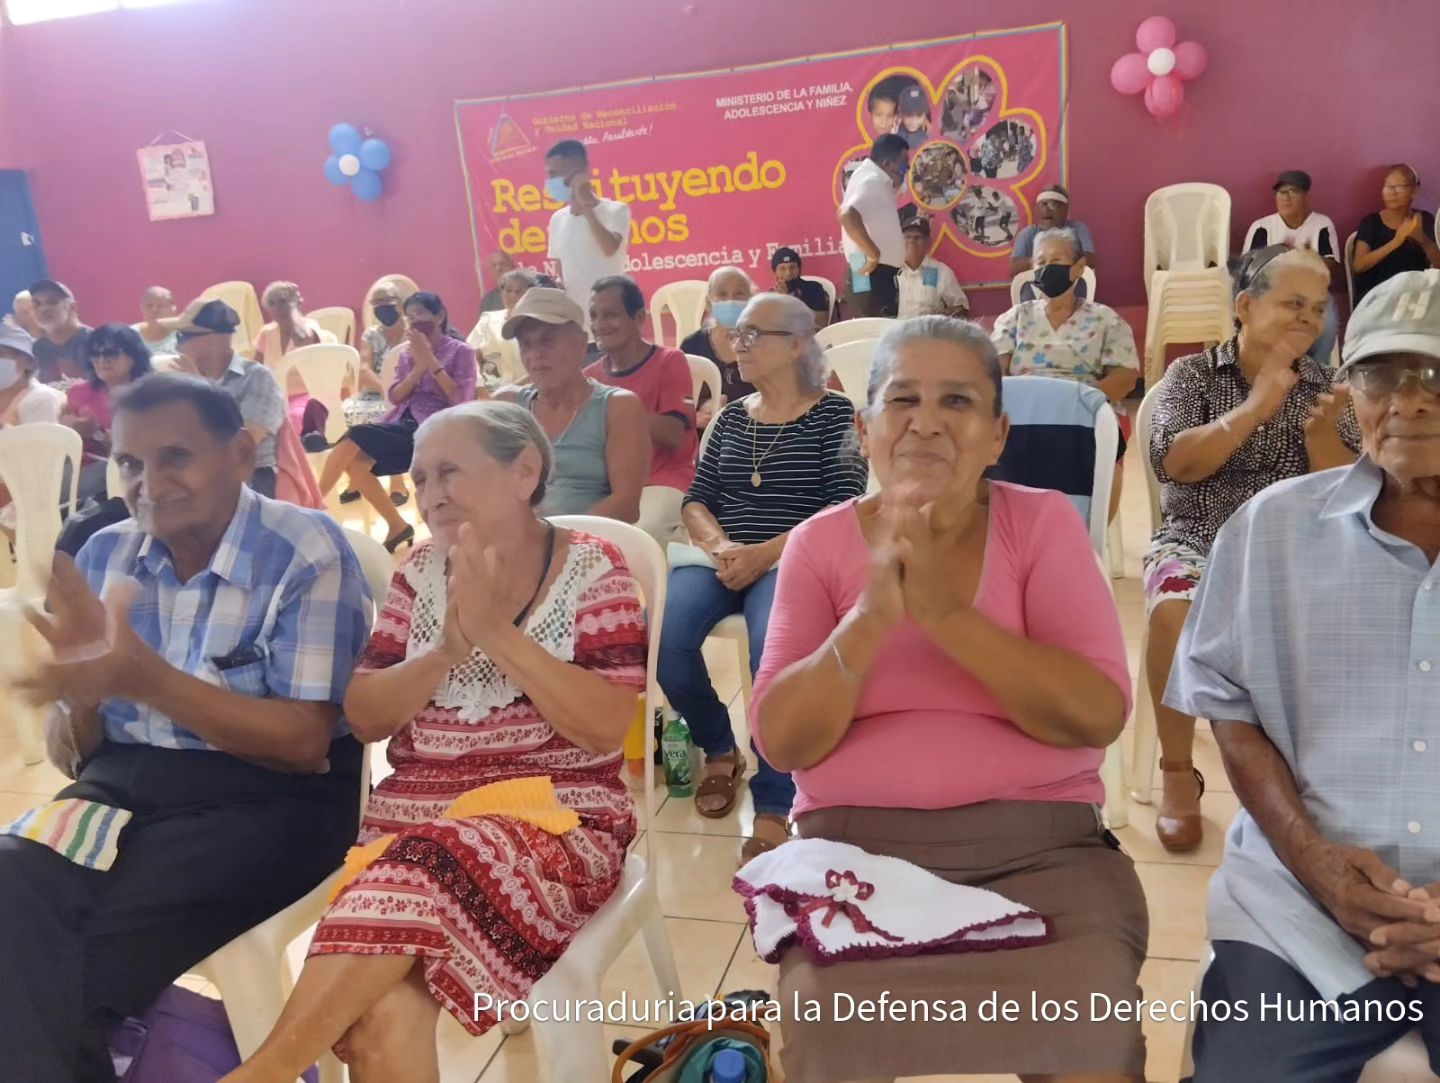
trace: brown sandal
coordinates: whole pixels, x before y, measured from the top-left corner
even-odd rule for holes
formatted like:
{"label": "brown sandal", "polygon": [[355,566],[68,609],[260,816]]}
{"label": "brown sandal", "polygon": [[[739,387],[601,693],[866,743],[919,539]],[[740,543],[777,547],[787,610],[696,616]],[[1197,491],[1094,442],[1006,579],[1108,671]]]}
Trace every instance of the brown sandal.
{"label": "brown sandal", "polygon": [[1198,808],[1198,803],[1205,791],[1205,781],[1203,776],[1190,760],[1170,762],[1162,759],[1160,765],[1163,775],[1192,775],[1198,790],[1196,795],[1197,809],[1194,813],[1168,814],[1163,800],[1156,819],[1156,835],[1166,851],[1176,853],[1190,852],[1199,847],[1203,839],[1203,820]]}
{"label": "brown sandal", "polygon": [[772,821],[780,825],[786,837],[782,842],[774,842],[754,834],[746,840],[741,850],[741,861],[747,862],[760,855],[777,848],[789,839],[790,827],[788,817],[779,814],[767,813],[757,813],[754,819],[756,826],[762,821]]}
{"label": "brown sandal", "polygon": [[[725,755],[734,755],[731,773],[725,774],[708,774],[699,784],[694,795],[696,810],[702,817],[716,819],[725,817],[733,810],[738,794],[739,783],[745,768],[745,757],[737,750],[713,759],[707,758],[706,767],[713,763],[723,763]],[[700,802],[702,797],[724,797],[724,804],[714,809],[704,808]]]}

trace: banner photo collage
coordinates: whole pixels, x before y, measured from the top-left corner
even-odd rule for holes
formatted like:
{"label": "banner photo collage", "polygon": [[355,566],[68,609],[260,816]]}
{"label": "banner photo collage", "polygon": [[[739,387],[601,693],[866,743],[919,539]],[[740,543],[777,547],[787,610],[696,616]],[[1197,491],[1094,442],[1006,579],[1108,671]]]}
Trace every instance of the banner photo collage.
{"label": "banner photo collage", "polygon": [[761,285],[770,282],[770,256],[778,246],[794,247],[803,257],[805,271],[843,283],[846,271],[837,212],[848,178],[880,134],[899,133],[912,145],[910,175],[896,196],[902,218],[921,213],[932,222],[932,255],[949,265],[965,286],[1008,285],[1007,264],[1016,234],[1033,221],[1035,194],[1066,177],[1066,38],[1062,23],[759,65],[515,97],[456,102],[456,123],[478,251],[505,249],[520,263],[558,274],[547,254],[547,225],[560,206],[544,194],[544,153],[559,139],[580,139],[588,147],[595,193],[630,204],[632,219],[627,268],[648,293],[669,281],[706,278],[716,266],[740,265]]}

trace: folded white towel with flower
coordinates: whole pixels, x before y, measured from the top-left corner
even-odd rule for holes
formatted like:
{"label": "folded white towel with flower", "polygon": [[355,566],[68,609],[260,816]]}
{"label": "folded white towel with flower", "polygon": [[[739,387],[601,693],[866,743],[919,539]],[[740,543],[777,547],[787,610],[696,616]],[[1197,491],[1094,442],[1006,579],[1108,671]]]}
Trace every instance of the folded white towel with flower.
{"label": "folded white towel with flower", "polygon": [[913,864],[894,857],[874,855],[850,844],[821,839],[794,839],[753,859],[739,870],[732,885],[744,897],[757,953],[768,962],[778,962],[785,950],[797,941],[816,964],[860,959],[923,954],[998,950],[1047,943],[1054,933],[1048,918],[986,889],[953,884]]}

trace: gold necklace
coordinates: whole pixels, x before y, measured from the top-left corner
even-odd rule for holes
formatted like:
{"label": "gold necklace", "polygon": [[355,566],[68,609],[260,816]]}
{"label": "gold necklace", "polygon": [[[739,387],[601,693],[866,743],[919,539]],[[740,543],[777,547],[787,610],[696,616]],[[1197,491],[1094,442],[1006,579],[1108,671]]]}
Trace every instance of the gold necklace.
{"label": "gold necklace", "polygon": [[763,479],[759,468],[774,449],[790,421],[782,422],[764,453],[757,457],[758,445],[758,425],[753,415],[747,414],[751,446],[752,468],[751,482],[753,489],[761,487]]}

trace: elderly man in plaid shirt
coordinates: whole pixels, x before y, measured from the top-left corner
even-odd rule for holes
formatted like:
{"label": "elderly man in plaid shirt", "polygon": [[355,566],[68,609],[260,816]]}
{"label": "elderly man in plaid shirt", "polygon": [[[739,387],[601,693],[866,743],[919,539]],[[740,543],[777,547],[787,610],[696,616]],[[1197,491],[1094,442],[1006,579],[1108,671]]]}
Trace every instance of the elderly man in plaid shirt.
{"label": "elderly man in plaid shirt", "polygon": [[361,753],[339,714],[347,682],[368,634],[372,605],[365,579],[339,527],[322,514],[267,499],[248,489],[256,448],[232,396],[199,377],[162,374],[138,382],[115,404],[114,451],[134,518],[95,534],[73,561],[58,557],[45,613],[31,616],[55,654],[26,683],[35,700],[55,704],[47,728],[48,756],[74,781],[49,804],[0,831],[0,1076],[32,1083],[114,1080],[105,1037],[119,1018],[140,1013],[173,980],[213,951],[306,893],[337,866],[356,834]]}
{"label": "elderly man in plaid shirt", "polygon": [[1420,1032],[1432,1065],[1440,1065],[1440,796],[1435,759],[1440,753],[1440,392],[1440,269],[1397,275],[1369,293],[1350,319],[1339,376],[1349,385],[1315,407],[1314,424],[1329,424],[1349,394],[1366,452],[1356,464],[1279,482],[1250,500],[1221,529],[1178,647],[1165,703],[1209,720],[1242,809],[1230,831],[1222,864],[1210,881],[1208,917],[1214,957],[1203,980],[1202,1000],[1224,1005],[1213,1018],[1203,1010],[1194,1041],[1195,1083],[1354,1083],[1369,1060],[1414,1028]]}

